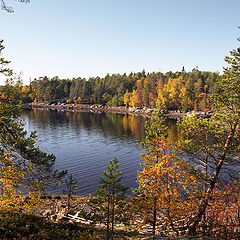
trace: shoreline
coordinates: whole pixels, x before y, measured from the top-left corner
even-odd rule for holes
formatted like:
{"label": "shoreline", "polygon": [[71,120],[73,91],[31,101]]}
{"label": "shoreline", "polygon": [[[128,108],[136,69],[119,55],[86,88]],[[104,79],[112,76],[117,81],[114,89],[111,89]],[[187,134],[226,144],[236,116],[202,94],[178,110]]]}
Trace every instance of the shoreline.
{"label": "shoreline", "polygon": [[[118,107],[106,106],[98,104],[91,105],[83,104],[79,104],[51,103],[46,103],[42,102],[44,103],[35,103],[23,104],[22,108],[24,109],[31,110],[35,109],[38,110],[52,110],[78,112],[87,112],[100,113],[98,114],[105,113],[114,113],[126,115],[133,115],[139,117],[145,117],[150,118],[155,111],[156,113],[156,109],[145,107],[128,107],[120,106]],[[164,109],[160,112],[162,113],[164,117],[171,119],[180,119],[186,116],[191,116],[196,115],[197,117],[201,117],[206,118],[211,117],[213,113],[211,111],[203,112],[205,111],[197,112],[193,111],[189,112],[186,112],[178,110],[169,111]]]}
{"label": "shoreline", "polygon": [[[64,195],[46,195],[46,198],[41,200],[45,200],[42,208],[34,213],[46,220],[56,223],[63,223],[63,222],[71,224],[82,224],[86,226],[92,226],[93,223],[91,219],[92,210],[88,203],[89,197],[84,197],[77,195],[73,195],[71,199],[71,207],[69,212],[68,209],[68,196]],[[183,229],[179,225],[180,237],[174,237],[174,232],[170,230],[166,229],[166,222],[165,224],[163,218],[160,214],[157,222],[156,239],[170,240],[216,240],[221,238],[215,238],[200,236],[194,236],[196,237],[189,236],[187,231]],[[142,225],[139,230],[138,226],[141,221],[141,218],[135,218],[133,222],[131,222],[131,231],[126,228],[123,229],[122,225],[115,225],[115,233],[119,233],[119,231],[123,230],[129,233],[134,233],[134,230],[137,230],[131,239],[150,239],[152,232],[152,227],[146,223]],[[101,230],[105,229],[104,223],[98,223],[93,227],[97,230]],[[125,200],[131,204],[132,199]]]}

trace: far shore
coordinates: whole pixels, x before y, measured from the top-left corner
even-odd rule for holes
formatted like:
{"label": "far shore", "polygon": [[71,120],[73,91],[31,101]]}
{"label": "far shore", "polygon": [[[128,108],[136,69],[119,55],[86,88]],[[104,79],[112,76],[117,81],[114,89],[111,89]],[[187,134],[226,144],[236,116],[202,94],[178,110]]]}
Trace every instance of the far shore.
{"label": "far shore", "polygon": [[[141,117],[151,117],[151,116],[156,110],[157,109],[146,107],[133,107],[117,106],[119,107],[108,106],[97,104],[92,105],[84,104],[74,104],[43,102],[41,103],[35,103],[23,104],[23,108],[26,109],[34,109],[43,110],[45,109],[50,110],[69,111],[76,112],[83,112],[106,113],[115,113],[127,115],[133,115]],[[179,119],[185,116],[197,115],[199,117],[208,117],[212,116],[213,113],[210,111],[202,111],[194,112],[196,111],[187,112],[176,110],[171,111],[162,109],[161,112],[165,117],[172,119]]]}

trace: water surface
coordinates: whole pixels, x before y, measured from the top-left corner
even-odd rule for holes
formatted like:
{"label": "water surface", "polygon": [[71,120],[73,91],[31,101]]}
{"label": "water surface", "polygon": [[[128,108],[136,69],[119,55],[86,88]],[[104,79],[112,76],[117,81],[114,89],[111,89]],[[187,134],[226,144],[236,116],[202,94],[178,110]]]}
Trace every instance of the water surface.
{"label": "water surface", "polygon": [[[94,194],[99,184],[99,180],[103,174],[104,170],[109,162],[115,157],[119,160],[119,168],[123,173],[123,182],[128,188],[136,187],[137,170],[140,170],[140,164],[142,160],[139,154],[143,152],[139,144],[144,138],[144,124],[147,119],[129,115],[124,115],[108,113],[104,113],[100,114],[87,112],[70,112],[46,110],[32,110],[30,111],[24,111],[22,114],[26,124],[26,129],[28,132],[36,130],[39,141],[38,144],[41,150],[49,153],[53,153],[56,157],[55,167],[60,170],[66,170],[77,179],[79,187],[77,194],[82,195]],[[168,122],[170,129],[170,134],[175,135],[176,130],[174,122]],[[50,192],[56,194],[61,194],[64,185]]]}

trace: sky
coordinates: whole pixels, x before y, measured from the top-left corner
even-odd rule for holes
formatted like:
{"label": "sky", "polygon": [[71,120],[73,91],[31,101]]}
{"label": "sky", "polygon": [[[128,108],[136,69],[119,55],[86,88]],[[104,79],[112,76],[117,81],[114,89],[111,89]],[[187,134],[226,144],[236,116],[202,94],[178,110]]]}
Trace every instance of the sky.
{"label": "sky", "polygon": [[[107,74],[120,73],[120,74],[140,71],[153,72],[181,71],[184,65],[186,71],[190,71],[197,66],[200,71],[217,71],[221,73],[224,65],[225,67],[224,57],[229,54],[230,50],[239,47],[237,39],[240,35],[238,27],[240,23],[240,0],[234,0],[49,0],[30,0],[30,4],[25,4],[12,0],[5,0],[6,3],[14,8],[14,13],[8,13],[0,9],[0,39],[3,39],[5,48],[1,56],[11,61],[10,67],[18,74],[20,74],[24,84],[28,84],[30,80],[44,76],[52,77],[57,76],[61,78],[86,77],[85,78],[98,76],[103,77]],[[4,83],[1,77],[0,84]]]}

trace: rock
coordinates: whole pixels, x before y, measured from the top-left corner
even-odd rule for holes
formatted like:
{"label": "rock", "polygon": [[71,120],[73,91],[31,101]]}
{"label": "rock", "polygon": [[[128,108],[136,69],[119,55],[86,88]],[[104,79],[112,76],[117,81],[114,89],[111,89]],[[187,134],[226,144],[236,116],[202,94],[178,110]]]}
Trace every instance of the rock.
{"label": "rock", "polygon": [[50,220],[55,222],[57,218],[58,215],[56,214],[52,215],[51,215],[49,219],[50,219]]}
{"label": "rock", "polygon": [[57,217],[55,221],[58,222],[62,221],[64,219],[63,215],[57,214]]}
{"label": "rock", "polygon": [[48,210],[45,210],[42,212],[42,216],[46,218],[50,218],[50,217],[53,213],[54,212],[49,209],[46,209]]}

